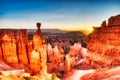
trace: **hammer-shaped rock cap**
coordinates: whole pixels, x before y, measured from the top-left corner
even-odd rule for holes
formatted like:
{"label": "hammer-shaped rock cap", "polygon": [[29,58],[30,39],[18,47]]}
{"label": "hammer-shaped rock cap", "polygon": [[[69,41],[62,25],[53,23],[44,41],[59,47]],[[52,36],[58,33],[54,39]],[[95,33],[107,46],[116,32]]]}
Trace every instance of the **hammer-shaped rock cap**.
{"label": "hammer-shaped rock cap", "polygon": [[38,29],[41,27],[41,23],[37,23],[36,25]]}

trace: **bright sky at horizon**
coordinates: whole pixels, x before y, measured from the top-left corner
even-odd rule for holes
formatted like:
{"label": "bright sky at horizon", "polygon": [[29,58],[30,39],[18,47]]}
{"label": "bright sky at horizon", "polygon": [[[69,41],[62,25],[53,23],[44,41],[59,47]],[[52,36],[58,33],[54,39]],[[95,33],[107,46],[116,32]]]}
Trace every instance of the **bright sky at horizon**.
{"label": "bright sky at horizon", "polygon": [[36,28],[36,22],[41,22],[42,24],[42,28],[55,28],[69,30],[91,29],[94,26],[100,26],[102,22],[103,21],[108,19],[109,17],[114,16],[120,14],[120,0],[0,0],[0,28],[23,28],[32,29]]}

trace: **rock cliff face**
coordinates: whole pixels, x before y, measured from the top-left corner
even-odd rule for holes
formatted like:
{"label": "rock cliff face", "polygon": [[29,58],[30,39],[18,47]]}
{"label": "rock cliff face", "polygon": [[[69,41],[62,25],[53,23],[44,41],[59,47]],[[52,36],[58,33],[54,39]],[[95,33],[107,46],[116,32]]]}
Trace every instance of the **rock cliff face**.
{"label": "rock cliff face", "polygon": [[46,52],[44,45],[44,37],[43,37],[40,29],[41,25],[40,23],[37,23],[37,26],[38,28],[36,32],[33,37],[33,40],[31,41],[28,40],[28,36],[27,31],[26,29],[16,30],[0,30],[0,62],[3,62],[7,64],[13,68],[18,69],[25,69],[27,71],[31,72],[32,75],[37,74],[43,71],[46,72],[47,72],[46,59],[47,59]]}
{"label": "rock cliff face", "polygon": [[94,31],[88,36],[87,44],[87,48],[88,50],[86,56],[87,54],[87,58],[86,62],[90,63],[92,66],[99,67],[111,66],[120,65],[120,15],[116,15],[118,16],[112,16],[110,19],[109,17],[108,24],[106,24],[106,21],[103,22],[101,26],[102,27],[94,27]]}
{"label": "rock cliff face", "polygon": [[16,47],[15,40],[11,37],[9,35],[5,34],[4,36],[3,34],[2,40],[2,44],[1,45],[2,49],[2,53],[3,59],[6,63],[11,65],[14,66],[12,65],[17,65],[18,63],[17,52],[16,54],[17,50],[16,52]]}

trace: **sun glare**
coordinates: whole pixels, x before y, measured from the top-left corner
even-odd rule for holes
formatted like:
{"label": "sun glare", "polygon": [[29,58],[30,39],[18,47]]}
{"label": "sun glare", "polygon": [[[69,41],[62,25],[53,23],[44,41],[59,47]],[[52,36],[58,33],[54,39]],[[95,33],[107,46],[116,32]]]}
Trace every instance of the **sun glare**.
{"label": "sun glare", "polygon": [[93,28],[89,28],[88,31],[90,34],[94,29]]}

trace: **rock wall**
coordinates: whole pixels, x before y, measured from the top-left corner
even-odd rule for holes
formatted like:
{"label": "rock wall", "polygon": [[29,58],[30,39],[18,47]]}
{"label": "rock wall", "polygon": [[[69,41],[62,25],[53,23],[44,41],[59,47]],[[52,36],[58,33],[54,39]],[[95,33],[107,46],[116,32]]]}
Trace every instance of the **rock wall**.
{"label": "rock wall", "polygon": [[0,61],[2,61],[11,66],[14,68],[19,69],[23,68],[27,70],[27,71],[31,71],[31,74],[37,74],[41,72],[42,71],[47,72],[46,59],[47,59],[46,52],[44,45],[44,41],[45,41],[44,37],[43,37],[40,29],[41,25],[40,23],[37,23],[37,26],[38,28],[36,32],[33,37],[33,40],[32,41],[28,40],[28,36],[27,31],[26,29],[16,30],[0,30]]}
{"label": "rock wall", "polygon": [[[10,36],[6,34],[4,34],[2,38],[2,44],[1,45],[2,49],[2,53],[3,59],[6,63],[11,65],[12,66],[19,64],[18,63],[17,53],[16,49],[17,47],[15,43],[15,39],[11,36],[13,35]],[[12,33],[11,32],[11,34],[12,34]]]}
{"label": "rock wall", "polygon": [[118,16],[111,16],[113,17],[109,18],[108,23],[107,25],[105,20],[100,27],[94,27],[94,31],[88,36],[87,43],[87,48],[88,50],[86,56],[87,54],[87,58],[86,62],[90,63],[92,66],[99,67],[109,66],[112,65],[110,66],[120,65],[120,15],[116,15]]}

